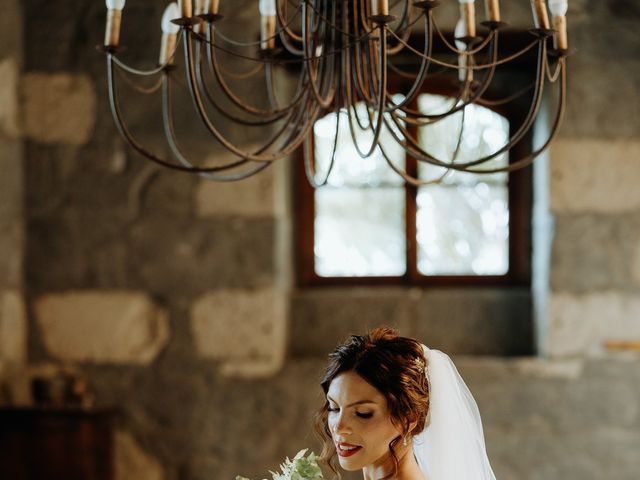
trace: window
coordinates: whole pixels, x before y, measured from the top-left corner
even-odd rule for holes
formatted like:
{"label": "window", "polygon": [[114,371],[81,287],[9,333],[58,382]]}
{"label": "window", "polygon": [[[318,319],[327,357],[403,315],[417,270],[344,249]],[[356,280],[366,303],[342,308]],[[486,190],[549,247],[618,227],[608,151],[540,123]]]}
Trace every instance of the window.
{"label": "window", "polygon": [[[486,175],[451,172],[444,176],[441,183],[416,188],[408,185],[389,166],[378,150],[366,160],[360,157],[352,144],[346,111],[328,114],[317,122],[313,132],[314,161],[319,178],[326,171],[331,158],[336,121],[336,115],[340,115],[336,160],[327,185],[315,190],[308,185],[301,161],[297,163],[297,275],[299,285],[384,284],[435,285],[528,285],[530,280],[531,169]],[[499,112],[475,105],[465,108],[465,128],[460,132],[461,114],[416,130],[421,147],[441,158],[454,158],[461,163],[491,152],[508,139],[510,129],[517,128],[526,109],[526,98],[523,103]],[[381,142],[391,159],[400,167],[425,179],[433,179],[443,174],[441,169],[405,156],[405,151],[394,142],[390,132],[383,130]],[[415,107],[425,113],[441,112],[452,106],[451,87],[430,87],[418,96]],[[526,138],[511,151],[515,159],[530,149],[531,138]],[[509,161],[509,152],[492,160],[491,166],[505,166]],[[356,139],[363,149],[371,143],[370,132],[365,132]],[[355,109],[364,117],[363,105]]]}

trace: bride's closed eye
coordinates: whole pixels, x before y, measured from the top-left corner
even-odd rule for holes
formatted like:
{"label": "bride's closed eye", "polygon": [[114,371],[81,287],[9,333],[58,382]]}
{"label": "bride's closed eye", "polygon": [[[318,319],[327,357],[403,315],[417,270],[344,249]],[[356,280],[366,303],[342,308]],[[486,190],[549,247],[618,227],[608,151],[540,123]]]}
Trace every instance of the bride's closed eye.
{"label": "bride's closed eye", "polygon": [[[356,412],[356,415],[361,418],[366,419],[373,417],[373,412]],[[335,407],[328,407],[328,412],[335,412],[339,411],[339,408]]]}

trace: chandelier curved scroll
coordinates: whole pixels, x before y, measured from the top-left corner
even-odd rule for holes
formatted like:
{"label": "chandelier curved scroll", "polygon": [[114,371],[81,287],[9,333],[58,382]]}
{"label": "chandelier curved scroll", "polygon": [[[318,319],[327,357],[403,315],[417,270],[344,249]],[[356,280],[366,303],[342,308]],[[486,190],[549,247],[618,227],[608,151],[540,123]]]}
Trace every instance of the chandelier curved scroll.
{"label": "chandelier curved scroll", "polygon": [[[260,34],[257,42],[239,42],[221,32],[220,0],[182,0],[168,4],[163,16],[160,54],[157,69],[141,70],[128,66],[118,58],[121,19],[126,0],[107,0],[107,25],[103,50],[106,54],[110,106],[118,130],[135,151],[163,167],[197,174],[214,181],[234,181],[250,177],[303,146],[307,176],[314,187],[327,182],[336,154],[336,137],[329,167],[318,183],[312,157],[311,134],[315,122],[330,112],[344,112],[358,154],[365,159],[378,151],[405,181],[415,186],[440,181],[413,177],[389,157],[380,141],[382,130],[387,130],[406,153],[420,162],[445,169],[482,174],[516,170],[528,166],[550,144],[562,120],[566,102],[568,45],[566,22],[567,0],[530,0],[534,19],[530,44],[509,56],[500,55],[499,42],[503,26],[498,0],[485,0],[485,20],[480,23],[483,34],[478,33],[474,0],[459,0],[460,16],[453,41],[448,41],[436,24],[433,13],[440,1],[384,0],[259,0],[256,11],[260,16]],[[510,132],[508,140],[490,154],[462,162],[452,158],[439,158],[421,146],[416,132],[422,127],[463,112],[472,104],[487,106],[510,102],[527,92],[532,100],[524,121]],[[119,97],[118,72],[128,76],[157,77],[155,88],[137,87],[138,92],[161,95],[163,128],[171,156],[165,158],[143,145],[130,131],[122,114]],[[186,84],[196,115],[211,137],[236,158],[225,164],[212,166],[194,159],[181,149],[174,127],[172,93],[175,82]],[[537,51],[536,72],[531,88],[498,100],[486,97],[497,67],[514,61],[533,50]],[[540,111],[546,85],[557,87],[557,105],[547,140],[526,155],[499,166],[490,161],[513,148],[532,127]],[[431,75],[449,71],[455,76],[457,92],[449,109],[429,114],[417,110],[414,102]],[[261,145],[250,150],[229,140],[218,122],[222,121],[264,130],[266,136]],[[277,98],[275,66],[297,65],[297,85],[285,102]],[[236,94],[231,84],[261,77],[265,87],[265,102],[257,104]],[[400,98],[389,91],[389,71],[397,71],[410,84]],[[247,64],[241,72],[231,72],[222,65],[220,51]],[[410,72],[400,70],[393,60],[397,56],[411,57],[416,68]],[[433,47],[436,37],[446,46],[450,57],[434,56]],[[424,43],[418,49],[410,40],[414,29],[424,35]],[[367,145],[355,140],[360,132],[369,132]],[[180,69],[175,62],[177,55],[185,57]],[[342,115],[336,115],[336,135]]]}

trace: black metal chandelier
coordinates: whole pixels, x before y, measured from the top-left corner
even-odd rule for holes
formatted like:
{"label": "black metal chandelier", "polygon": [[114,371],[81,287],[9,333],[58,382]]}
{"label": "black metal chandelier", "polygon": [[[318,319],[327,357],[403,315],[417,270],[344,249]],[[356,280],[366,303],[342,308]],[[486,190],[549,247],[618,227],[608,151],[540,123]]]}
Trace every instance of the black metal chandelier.
{"label": "black metal chandelier", "polygon": [[[440,1],[381,0],[259,0],[260,41],[241,43],[221,33],[217,26],[225,20],[219,13],[219,0],[182,0],[168,4],[162,19],[162,38],[158,68],[138,71],[118,59],[120,26],[125,0],[107,0],[108,16],[103,50],[106,54],[110,105],[117,128],[132,148],[148,159],[164,167],[194,173],[215,181],[241,180],[257,173],[303,146],[307,176],[314,186],[325,184],[333,165],[341,117],[345,118],[358,154],[364,159],[379,151],[391,167],[411,185],[423,185],[441,180],[416,178],[408,173],[386,152],[379,139],[384,128],[406,153],[418,161],[453,171],[488,173],[516,170],[529,165],[551,142],[561,121],[565,107],[568,46],[566,24],[567,0],[540,0],[532,0],[533,22],[531,43],[509,56],[499,56],[498,43],[503,26],[498,0],[486,0],[483,36],[477,33],[474,0],[459,0],[461,16],[456,29],[454,42],[447,41],[435,23],[432,13]],[[437,158],[420,145],[416,135],[418,129],[454,115],[463,115],[468,106],[500,103],[485,97],[497,67],[515,60],[535,48],[537,52],[530,107],[522,123],[510,133],[506,142],[490,154],[462,162],[452,158]],[[144,146],[133,136],[122,116],[115,74],[118,70],[138,76],[160,76],[157,84],[162,96],[164,132],[173,158],[163,158]],[[180,78],[173,58],[181,47],[184,57],[184,77],[197,117],[214,139],[237,158],[223,165],[205,166],[189,158],[179,145],[173,123],[171,84]],[[548,137],[540,146],[522,157],[498,166],[489,162],[509,150],[528,133],[540,112],[546,84],[557,84],[558,100]],[[440,112],[427,114],[415,108],[414,101],[436,66],[440,71],[449,70],[456,76],[457,90],[450,107]],[[318,181],[311,153],[311,133],[315,122],[330,112],[337,112],[333,155],[323,180]],[[265,129],[269,136],[259,147],[249,151],[232,142],[222,132],[213,117],[248,127]],[[393,67],[390,59],[402,53],[413,57],[416,68],[410,79],[410,85],[400,99],[388,89],[388,69]],[[284,104],[279,102],[274,91],[274,67],[283,64],[299,64],[297,86]],[[266,107],[256,105],[239,96],[230,85],[230,76],[235,79],[264,78]],[[246,73],[234,76],[221,65],[219,51],[234,55],[251,65]],[[432,51],[436,36],[441,39],[458,62],[437,58]],[[418,49],[408,41],[417,25],[422,25],[424,45]],[[364,146],[357,143],[357,133],[368,131],[370,140]],[[238,54],[231,46],[257,50],[260,54]],[[513,100],[513,95],[502,99],[505,103]]]}

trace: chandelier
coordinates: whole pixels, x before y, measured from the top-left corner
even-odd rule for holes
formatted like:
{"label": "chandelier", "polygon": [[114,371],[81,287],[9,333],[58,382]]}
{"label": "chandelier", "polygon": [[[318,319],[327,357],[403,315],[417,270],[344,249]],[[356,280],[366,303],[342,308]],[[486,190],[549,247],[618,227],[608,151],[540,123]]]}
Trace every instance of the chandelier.
{"label": "chandelier", "polygon": [[[413,159],[445,170],[481,173],[511,171],[528,166],[551,142],[562,119],[566,101],[566,58],[569,53],[566,23],[567,0],[530,0],[534,17],[529,45],[507,56],[499,54],[498,43],[503,26],[498,0],[485,0],[485,19],[477,26],[474,0],[459,0],[460,16],[453,41],[448,41],[433,19],[439,0],[363,0],[259,0],[260,30],[255,42],[240,42],[222,33],[218,27],[225,19],[219,14],[220,0],[182,0],[168,4],[161,22],[162,37],[157,69],[141,70],[131,67],[118,58],[121,19],[126,0],[106,0],[108,10],[104,46],[99,46],[106,54],[110,105],[117,129],[134,150],[155,163],[171,169],[194,173],[215,181],[232,181],[247,178],[302,147],[308,179],[315,186],[325,184],[333,165],[341,120],[347,123],[357,152],[363,159],[381,153],[391,168],[409,183],[416,186],[440,181],[444,175],[425,180],[407,172],[386,152],[380,136],[384,129]],[[492,152],[475,159],[439,158],[420,145],[416,132],[423,127],[463,113],[469,105],[496,105],[513,101],[517,95],[488,99],[486,95],[497,68],[537,49],[536,72],[528,92],[532,98],[523,122],[510,132],[507,141]],[[145,77],[157,76],[156,88],[146,91],[161,91],[163,127],[171,156],[163,157],[141,144],[126,125],[120,107],[116,73]],[[197,116],[214,141],[233,154],[233,160],[221,165],[204,164],[191,158],[180,148],[173,122],[172,83],[186,84]],[[525,156],[510,160],[506,166],[489,163],[523,139],[538,117],[546,84],[558,89],[557,102],[548,138]],[[415,100],[425,83],[435,72],[452,71],[457,91],[449,107],[440,112],[424,113],[415,107]],[[332,159],[319,182],[312,154],[313,123],[329,113],[337,113]],[[259,146],[249,150],[231,141],[222,131],[220,121],[263,130],[267,139]],[[285,103],[275,98],[274,67],[284,65],[297,66],[297,85]],[[389,89],[389,70],[398,68],[393,62],[395,55],[411,56],[416,69],[402,74],[410,85],[400,96]],[[232,83],[261,77],[266,84],[264,103],[258,106],[235,92]],[[248,64],[242,74],[231,72],[220,62],[220,51]],[[436,38],[445,44],[453,61],[434,55],[433,45]],[[414,29],[425,37],[419,49],[410,40]],[[366,142],[357,140],[358,132],[367,132]],[[185,59],[179,67],[175,61],[180,52]]]}

